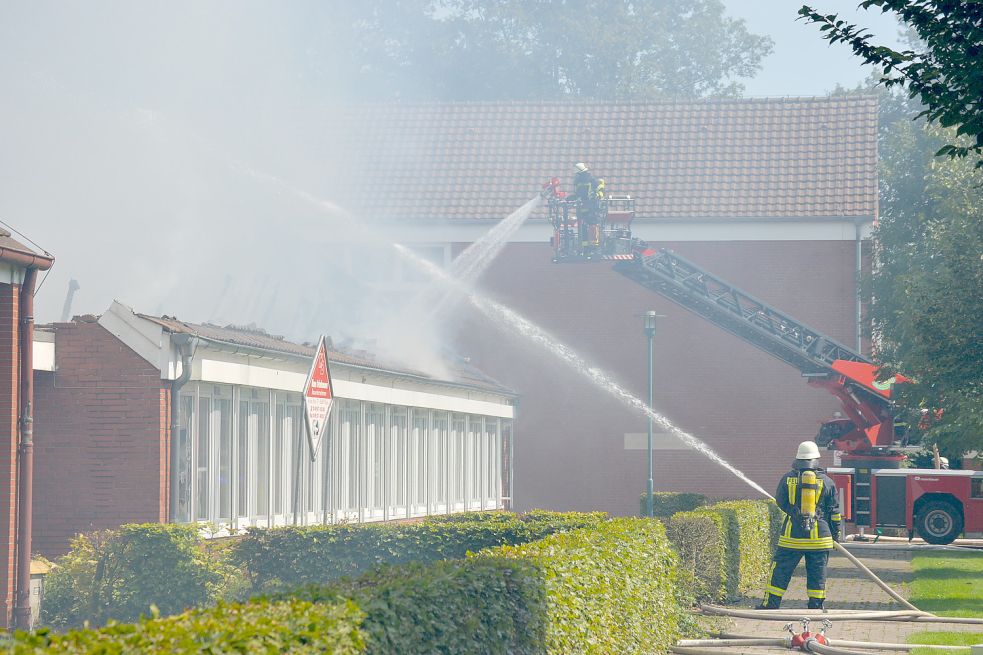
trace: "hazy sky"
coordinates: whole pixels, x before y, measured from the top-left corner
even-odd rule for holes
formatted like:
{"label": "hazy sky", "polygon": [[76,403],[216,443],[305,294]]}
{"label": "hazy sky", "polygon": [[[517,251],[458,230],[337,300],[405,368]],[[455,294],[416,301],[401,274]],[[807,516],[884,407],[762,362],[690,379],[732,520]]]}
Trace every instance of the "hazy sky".
{"label": "hazy sky", "polygon": [[[797,12],[803,3],[798,0],[725,0],[731,15],[745,19],[751,32],[770,36],[774,42],[774,51],[763,63],[763,68],[756,78],[744,82],[747,96],[783,96],[824,95],[839,84],[845,87],[852,87],[869,75],[871,68],[863,65],[846,44],[830,45],[820,37],[818,27],[797,19]],[[811,0],[810,6],[823,13],[834,13],[851,22],[869,28],[874,34],[878,43],[890,46],[897,45],[898,24],[892,14],[885,15],[873,9],[868,11],[856,10],[859,0]]]}
{"label": "hazy sky", "polygon": [[[203,2],[151,3],[106,0],[94,3],[35,2],[0,6],[0,82],[5,96],[0,109],[0,215],[56,255],[57,263],[38,299],[39,321],[58,320],[70,277],[81,282],[72,313],[104,311],[114,297],[146,311],[174,313],[193,320],[262,324],[277,332],[304,332],[331,322],[315,310],[301,316],[291,311],[296,279],[311,275],[297,249],[297,232],[315,224],[322,233],[330,227],[324,213],[264,174],[268,171],[325,198],[343,156],[317,138],[328,118],[321,104],[333,97],[310,63],[308,23],[329,24],[334,18],[330,3]],[[757,79],[746,81],[747,95],[824,95],[838,84],[853,86],[869,73],[843,45],[828,47],[816,28],[797,21],[798,0],[725,0],[732,15],[746,19],[750,31],[771,36],[776,46]],[[897,25],[875,12],[855,12],[856,0],[813,0],[817,9],[854,16],[890,44],[896,42]],[[277,254],[292,252],[286,267]],[[327,305],[350,308],[352,299]],[[339,218],[331,229],[348,230]],[[345,310],[344,321],[357,313]]]}

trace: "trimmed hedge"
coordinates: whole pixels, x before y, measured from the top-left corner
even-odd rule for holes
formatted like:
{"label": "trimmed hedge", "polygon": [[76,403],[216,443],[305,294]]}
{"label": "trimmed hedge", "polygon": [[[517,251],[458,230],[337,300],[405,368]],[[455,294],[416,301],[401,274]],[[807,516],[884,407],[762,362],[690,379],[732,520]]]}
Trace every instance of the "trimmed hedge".
{"label": "trimmed hedge", "polygon": [[772,514],[767,501],[724,501],[705,508],[674,514],[669,523],[668,536],[680,559],[679,567],[695,577],[697,598],[718,601],[743,595],[756,595],[765,583],[769,571],[773,537]]}
{"label": "trimmed hedge", "polygon": [[365,612],[362,630],[365,640],[365,652],[373,655],[441,653],[459,655],[544,653],[546,605],[542,582],[536,568],[530,562],[481,557],[437,562],[429,565],[414,563],[398,566],[384,566],[356,579],[340,581],[328,586],[312,586],[288,595],[319,602],[336,602],[347,597]]}
{"label": "trimmed hedge", "polygon": [[539,511],[521,515],[498,512],[466,514],[460,517],[445,517],[409,524],[363,524],[287,527],[268,529],[252,529],[230,548],[230,561],[246,574],[247,587],[241,594],[279,593],[314,584],[324,584],[340,578],[357,575],[382,564],[395,564],[464,558],[467,553],[501,545],[526,543],[553,533],[596,525],[604,519],[604,513],[559,513]]}
{"label": "trimmed hedge", "polygon": [[129,524],[114,530],[78,536],[72,543],[72,550],[59,560],[46,579],[42,624],[60,629],[80,626],[85,622],[100,626],[109,620],[134,621],[155,607],[162,615],[175,614],[190,608],[204,606],[214,602],[229,571],[203,549],[197,526],[166,524]]}
{"label": "trimmed hedge", "polygon": [[[568,526],[578,521],[594,520],[588,528],[553,534],[540,541],[491,549],[465,559],[380,567],[363,576],[239,604],[225,604],[172,617],[141,620],[133,624],[112,624],[97,630],[80,630],[61,635],[16,633],[12,642],[12,652],[27,654],[46,652],[81,653],[314,652],[347,653],[416,653],[541,655],[545,653],[645,653],[665,651],[678,635],[682,614],[676,593],[687,581],[676,576],[675,560],[661,523],[644,519],[598,520],[597,515],[539,515],[540,524]],[[481,524],[514,523],[500,517],[443,523]]]}
{"label": "trimmed hedge", "polygon": [[611,519],[591,529],[555,534],[539,541],[518,546],[506,546],[481,553],[478,557],[502,557],[530,563],[537,571],[545,592],[546,610],[545,652],[560,654],[591,653],[639,653],[666,652],[678,636],[679,610],[675,593],[676,582],[675,559],[661,522],[640,518]]}
{"label": "trimmed hedge", "polygon": [[364,640],[360,625],[364,615],[355,604],[347,601],[336,603],[312,603],[298,598],[274,602],[258,599],[245,604],[222,604],[206,610],[198,610],[167,618],[143,619],[135,623],[112,624],[97,630],[77,630],[62,634],[54,634],[44,629],[32,634],[18,631],[7,645],[8,651],[20,655],[47,653],[81,654],[86,653],[175,653],[192,655],[204,652],[223,653],[315,653],[322,652],[345,655],[364,652]]}
{"label": "trimmed hedge", "polygon": [[729,588],[733,588],[733,595],[758,595],[763,588],[769,571],[772,552],[771,545],[771,529],[768,502],[753,500],[738,500],[718,503],[710,507],[714,510],[729,513],[728,550],[737,555],[728,557],[729,570],[728,574]]}
{"label": "trimmed hedge", "polygon": [[726,541],[727,533],[726,517],[718,512],[703,509],[677,513],[671,517],[667,529],[667,535],[679,559],[678,567],[692,576],[694,580],[694,593],[698,600],[723,601],[727,596],[727,572],[729,568],[727,560],[728,550]]}
{"label": "trimmed hedge", "polygon": [[[654,492],[653,497],[654,517],[667,519],[677,512],[690,511],[710,504],[711,500],[705,495],[687,492]],[[647,493],[643,492],[639,499],[639,516],[647,517]]]}

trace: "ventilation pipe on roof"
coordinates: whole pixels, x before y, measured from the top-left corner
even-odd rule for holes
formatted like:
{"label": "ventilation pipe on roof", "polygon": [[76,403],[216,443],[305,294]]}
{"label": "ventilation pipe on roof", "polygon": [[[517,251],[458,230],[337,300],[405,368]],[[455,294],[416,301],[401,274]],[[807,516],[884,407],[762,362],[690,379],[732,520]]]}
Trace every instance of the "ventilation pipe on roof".
{"label": "ventilation pipe on roof", "polygon": [[170,396],[170,414],[169,445],[168,452],[171,460],[170,469],[170,497],[168,522],[175,522],[178,512],[178,502],[180,487],[180,460],[176,448],[176,436],[179,430],[180,411],[179,390],[189,381],[192,370],[192,360],[199,341],[197,336],[185,333],[171,333],[171,342],[177,347],[181,360],[181,374],[171,383]]}

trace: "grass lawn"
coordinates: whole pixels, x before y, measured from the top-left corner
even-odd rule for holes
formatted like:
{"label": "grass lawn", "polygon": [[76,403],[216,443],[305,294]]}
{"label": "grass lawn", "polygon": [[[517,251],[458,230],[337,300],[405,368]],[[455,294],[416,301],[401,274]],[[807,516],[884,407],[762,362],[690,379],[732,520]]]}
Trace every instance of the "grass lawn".
{"label": "grass lawn", "polygon": [[[915,555],[912,562],[915,578],[911,585],[910,601],[920,609],[944,616],[983,617],[983,553],[936,551]],[[983,631],[973,632],[940,632],[933,631],[913,634],[908,643],[927,643],[947,645],[970,645],[983,643]],[[939,655],[939,651],[925,650],[914,650],[914,655]],[[968,647],[965,651],[946,651],[950,654],[969,653]]]}

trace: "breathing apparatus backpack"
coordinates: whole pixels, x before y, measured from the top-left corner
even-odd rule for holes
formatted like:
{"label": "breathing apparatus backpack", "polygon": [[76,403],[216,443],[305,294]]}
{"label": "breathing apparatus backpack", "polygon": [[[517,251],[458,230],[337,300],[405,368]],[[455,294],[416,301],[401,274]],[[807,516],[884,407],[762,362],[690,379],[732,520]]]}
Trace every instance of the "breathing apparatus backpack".
{"label": "breathing apparatus backpack", "polygon": [[818,493],[819,490],[816,473],[813,469],[804,469],[800,471],[798,484],[799,488],[799,518],[803,528],[807,531],[811,531],[815,525],[817,520],[816,509],[819,498]]}

